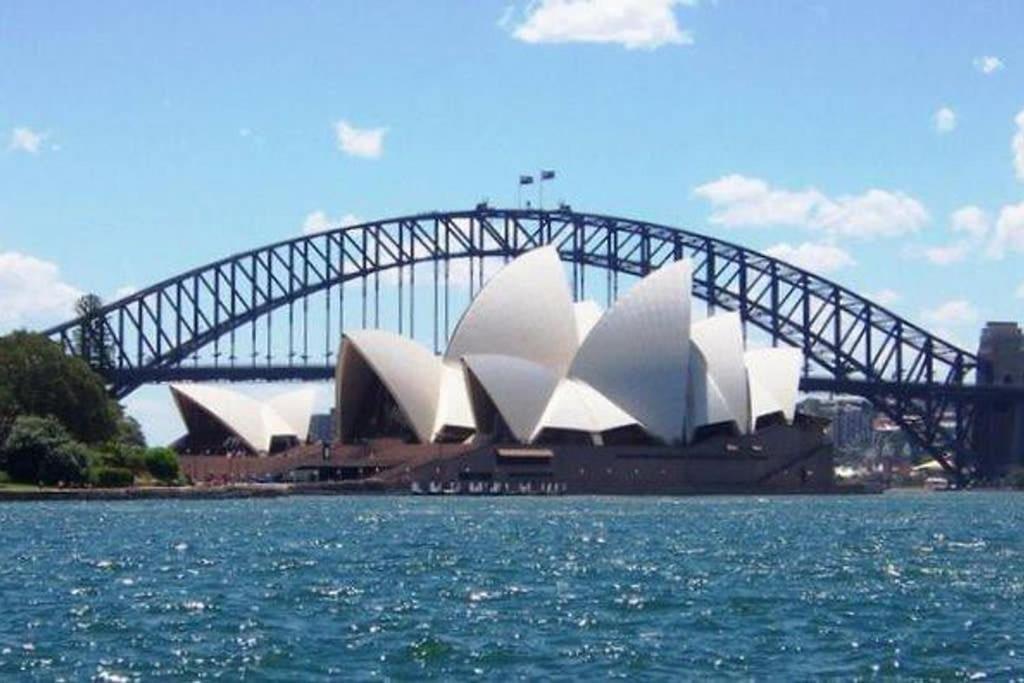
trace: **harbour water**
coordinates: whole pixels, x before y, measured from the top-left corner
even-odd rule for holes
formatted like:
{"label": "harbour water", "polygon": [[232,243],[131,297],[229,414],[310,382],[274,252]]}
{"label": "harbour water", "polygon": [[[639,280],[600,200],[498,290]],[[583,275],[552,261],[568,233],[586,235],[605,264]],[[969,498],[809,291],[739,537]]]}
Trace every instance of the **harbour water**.
{"label": "harbour water", "polygon": [[152,678],[348,679],[486,677],[501,678],[643,676],[648,678],[859,677],[1021,678],[1024,669],[1024,495],[1005,493],[887,494],[883,496],[731,498],[518,498],[309,497],[265,500],[16,503],[0,504],[0,679],[130,680]]}

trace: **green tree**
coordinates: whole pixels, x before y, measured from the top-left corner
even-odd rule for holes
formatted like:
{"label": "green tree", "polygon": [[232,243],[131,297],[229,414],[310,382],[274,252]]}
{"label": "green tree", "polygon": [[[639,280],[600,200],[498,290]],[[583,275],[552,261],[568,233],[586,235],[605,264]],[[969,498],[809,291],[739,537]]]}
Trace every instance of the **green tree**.
{"label": "green tree", "polygon": [[113,367],[114,363],[115,347],[112,336],[108,331],[105,319],[101,312],[103,307],[103,300],[95,294],[86,294],[78,299],[75,305],[75,313],[83,322],[74,332],[77,355],[84,360],[94,369],[105,369]]}
{"label": "green tree", "polygon": [[50,417],[20,416],[14,422],[0,454],[0,466],[7,471],[13,480],[28,483],[40,482],[46,484],[85,482],[89,461],[89,452],[87,447],[74,441],[63,426],[55,419]]}
{"label": "green tree", "polygon": [[117,432],[120,408],[107,394],[103,382],[82,359],[65,355],[59,345],[43,336],[22,331],[0,337],[0,383],[18,415],[33,415],[52,416],[59,420],[75,438],[87,443],[96,443],[112,439]]}
{"label": "green tree", "polygon": [[170,482],[175,480],[179,477],[180,471],[180,467],[177,454],[172,449],[159,447],[161,448],[151,448],[146,451],[146,466],[151,475],[158,480],[164,482]]}
{"label": "green tree", "polygon": [[123,447],[146,448],[147,443],[140,424],[135,418],[127,415],[121,414],[118,422],[115,440],[118,445]]}

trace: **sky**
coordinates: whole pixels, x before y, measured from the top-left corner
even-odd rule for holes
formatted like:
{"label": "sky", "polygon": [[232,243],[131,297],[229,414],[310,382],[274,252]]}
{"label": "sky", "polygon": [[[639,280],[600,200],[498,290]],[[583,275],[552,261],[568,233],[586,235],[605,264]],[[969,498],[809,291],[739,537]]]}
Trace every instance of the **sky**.
{"label": "sky", "polygon": [[[109,300],[225,255],[329,225],[436,209],[470,208],[483,198],[498,206],[515,205],[518,174],[556,169],[545,195],[583,210],[662,222],[736,241],[822,273],[971,350],[985,320],[1021,320],[1024,303],[1024,2],[1004,1],[805,2],[798,0],[558,0],[446,2],[54,2],[0,2],[0,331],[41,328],[67,319],[76,296],[91,291]],[[181,430],[165,387],[148,387],[126,401],[154,441],[167,441]]]}

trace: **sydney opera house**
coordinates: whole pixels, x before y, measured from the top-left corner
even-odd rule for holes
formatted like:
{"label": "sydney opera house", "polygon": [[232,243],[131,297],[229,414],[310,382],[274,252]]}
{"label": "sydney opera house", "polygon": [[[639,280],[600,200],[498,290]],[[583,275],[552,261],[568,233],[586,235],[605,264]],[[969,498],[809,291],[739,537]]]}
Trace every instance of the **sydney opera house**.
{"label": "sydney opera house", "polygon": [[[342,479],[370,478],[386,488],[431,492],[565,492],[652,493],[827,489],[832,483],[832,462],[821,424],[794,411],[803,356],[791,348],[746,349],[740,317],[732,312],[694,321],[691,310],[691,266],[687,259],[669,263],[638,281],[605,312],[593,301],[574,302],[557,251],[546,246],[523,254],[495,274],[469,305],[441,356],[411,339],[382,330],[359,330],[344,335],[336,371],[336,441],[325,467]],[[306,403],[296,395],[211,420],[237,434],[251,452],[272,452],[275,439],[305,439]],[[172,388],[193,439],[220,410],[210,397],[180,386]]]}

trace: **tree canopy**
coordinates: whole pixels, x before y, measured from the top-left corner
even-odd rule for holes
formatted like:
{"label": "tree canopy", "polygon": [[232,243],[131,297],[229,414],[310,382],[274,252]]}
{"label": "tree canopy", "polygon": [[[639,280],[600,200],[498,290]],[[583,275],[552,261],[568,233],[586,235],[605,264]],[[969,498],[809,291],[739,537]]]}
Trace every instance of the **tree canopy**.
{"label": "tree canopy", "polygon": [[[120,408],[107,394],[102,379],[81,359],[66,355],[58,344],[41,335],[20,331],[0,338],[0,412],[16,415],[53,416],[78,440],[88,443],[98,443],[112,438],[117,434]],[[4,422],[4,416],[0,414],[0,422]]]}

